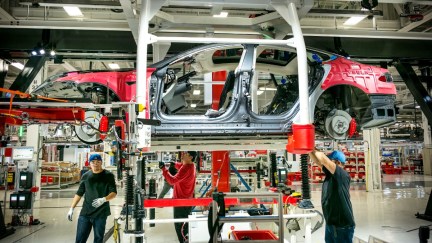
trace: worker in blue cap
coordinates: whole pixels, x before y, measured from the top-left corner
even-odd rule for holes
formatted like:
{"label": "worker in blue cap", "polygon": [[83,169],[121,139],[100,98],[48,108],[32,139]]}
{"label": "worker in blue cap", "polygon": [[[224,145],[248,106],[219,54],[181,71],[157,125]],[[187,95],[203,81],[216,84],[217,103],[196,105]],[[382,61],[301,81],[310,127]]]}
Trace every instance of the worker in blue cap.
{"label": "worker in blue cap", "polygon": [[104,236],[107,217],[111,214],[110,209],[109,201],[116,197],[117,193],[114,175],[110,172],[102,168],[102,157],[98,154],[92,154],[89,158],[91,169],[82,176],[79,187],[73,199],[72,204],[67,216],[68,220],[72,222],[74,209],[83,196],[84,198],[83,205],[79,216],[75,243],[86,243],[93,227],[94,235],[94,243],[102,243]]}
{"label": "worker in blue cap", "polygon": [[322,188],[322,199],[321,197],[322,208],[326,224],[325,233],[325,243],[349,243],[353,242],[353,238],[355,226],[353,211],[349,192],[351,177],[344,169],[344,167],[346,160],[344,153],[336,150],[329,154],[328,156],[322,152],[315,150],[313,150],[309,155],[312,161],[318,165],[326,175]]}

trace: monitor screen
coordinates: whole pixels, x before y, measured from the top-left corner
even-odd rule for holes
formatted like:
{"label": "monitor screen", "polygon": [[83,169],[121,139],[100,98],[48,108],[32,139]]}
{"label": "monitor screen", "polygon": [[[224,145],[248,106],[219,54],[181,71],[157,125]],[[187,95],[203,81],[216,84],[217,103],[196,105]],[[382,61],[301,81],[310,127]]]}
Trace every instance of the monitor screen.
{"label": "monitor screen", "polygon": [[13,160],[29,160],[33,159],[33,154],[34,148],[32,147],[16,147],[12,149],[14,150],[13,151],[12,156]]}

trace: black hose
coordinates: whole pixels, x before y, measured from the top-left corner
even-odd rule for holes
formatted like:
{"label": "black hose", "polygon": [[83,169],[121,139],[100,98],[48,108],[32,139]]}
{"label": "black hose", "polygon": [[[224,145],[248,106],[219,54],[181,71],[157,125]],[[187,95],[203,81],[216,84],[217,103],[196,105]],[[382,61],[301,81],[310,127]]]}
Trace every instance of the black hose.
{"label": "black hose", "polygon": [[301,185],[302,191],[302,199],[299,204],[299,208],[307,209],[314,208],[314,207],[310,199],[311,199],[310,188],[308,173],[308,155],[306,154],[302,154],[301,157],[301,162],[300,167],[301,165],[302,183],[302,187]]}
{"label": "black hose", "polygon": [[276,155],[275,153],[271,153],[270,155],[270,159],[271,165],[270,163],[271,175],[270,174],[271,181],[271,187],[277,187],[276,179],[277,171],[277,164]]}
{"label": "black hose", "polygon": [[302,154],[301,157],[301,165],[302,183],[301,187],[302,189],[302,198],[305,199],[311,199],[310,192],[310,188],[308,172],[308,157],[306,154]]}

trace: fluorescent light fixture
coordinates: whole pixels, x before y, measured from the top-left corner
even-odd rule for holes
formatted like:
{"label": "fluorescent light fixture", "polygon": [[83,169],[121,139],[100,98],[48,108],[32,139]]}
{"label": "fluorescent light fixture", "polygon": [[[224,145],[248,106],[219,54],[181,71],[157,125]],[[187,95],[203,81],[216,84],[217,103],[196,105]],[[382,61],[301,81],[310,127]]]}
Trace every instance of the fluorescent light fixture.
{"label": "fluorescent light fixture", "polygon": [[213,17],[224,18],[226,18],[228,16],[228,12],[223,11],[218,14],[213,15]]}
{"label": "fluorescent light fixture", "polygon": [[196,104],[192,104],[190,105],[192,109],[193,108],[194,108],[198,105]]}
{"label": "fluorescent light fixture", "polygon": [[193,93],[193,95],[200,95],[201,91],[199,90],[194,90]]}
{"label": "fluorescent light fixture", "polygon": [[277,89],[278,88],[266,87],[260,87],[259,90],[262,91],[276,91]]}
{"label": "fluorescent light fixture", "polygon": [[344,25],[353,26],[357,24],[363,20],[363,19],[367,17],[366,15],[362,16],[355,16],[351,17],[342,24]]}
{"label": "fluorescent light fixture", "polygon": [[65,11],[66,11],[69,16],[76,17],[82,17],[83,15],[81,11],[78,7],[69,6],[65,6],[63,7]]}
{"label": "fluorescent light fixture", "polygon": [[264,91],[262,90],[258,90],[257,93],[257,95],[260,95],[264,93]]}
{"label": "fluorescent light fixture", "polygon": [[24,69],[24,65],[18,62],[14,62],[10,64],[18,69],[23,70]]}
{"label": "fluorescent light fixture", "polygon": [[120,66],[116,63],[109,63],[108,66],[112,69],[120,69]]}

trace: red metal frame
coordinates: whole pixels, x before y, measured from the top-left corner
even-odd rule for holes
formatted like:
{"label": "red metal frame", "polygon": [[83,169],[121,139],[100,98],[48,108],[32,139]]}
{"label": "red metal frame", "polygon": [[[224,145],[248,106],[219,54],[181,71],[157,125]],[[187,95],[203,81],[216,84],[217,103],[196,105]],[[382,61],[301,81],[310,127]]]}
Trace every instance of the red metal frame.
{"label": "red metal frame", "polygon": [[80,108],[19,108],[19,110],[13,108],[11,109],[0,109],[0,116],[4,116],[0,120],[2,124],[17,125],[22,125],[23,123],[34,122],[41,123],[64,122],[69,122],[84,121],[85,117],[85,111]]}
{"label": "red metal frame", "polygon": [[[242,173],[256,173],[256,170],[237,170],[237,172]],[[209,170],[200,170],[200,173],[203,174],[208,174],[212,172]],[[232,173],[235,171],[231,170],[231,174]]]}
{"label": "red metal frame", "polygon": [[[175,207],[198,206],[209,206],[213,199],[211,198],[193,198],[189,199],[148,199],[144,200],[144,208],[168,207]],[[258,198],[251,198],[248,201],[244,200],[239,200],[238,198],[226,197],[224,200],[226,206],[245,205],[256,204],[273,204],[278,203],[276,199],[270,201],[266,200],[261,200]],[[299,198],[285,195],[283,197],[283,203],[285,204],[289,203],[290,204],[296,204]]]}
{"label": "red metal frame", "polygon": [[213,151],[212,154],[212,186],[214,189],[217,185],[217,188],[218,192],[230,192],[230,170],[231,172],[230,166],[229,151]]}

